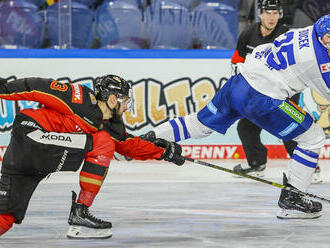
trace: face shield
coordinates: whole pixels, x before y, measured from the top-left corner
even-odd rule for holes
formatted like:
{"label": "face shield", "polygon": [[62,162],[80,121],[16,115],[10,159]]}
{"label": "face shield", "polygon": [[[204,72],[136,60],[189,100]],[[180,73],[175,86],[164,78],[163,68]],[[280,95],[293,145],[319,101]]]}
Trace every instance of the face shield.
{"label": "face shield", "polygon": [[118,94],[118,102],[121,104],[119,105],[126,104],[127,110],[125,111],[132,112],[133,114],[134,110],[135,102],[133,96],[133,91],[131,87],[130,87],[127,92],[128,95],[126,95]]}

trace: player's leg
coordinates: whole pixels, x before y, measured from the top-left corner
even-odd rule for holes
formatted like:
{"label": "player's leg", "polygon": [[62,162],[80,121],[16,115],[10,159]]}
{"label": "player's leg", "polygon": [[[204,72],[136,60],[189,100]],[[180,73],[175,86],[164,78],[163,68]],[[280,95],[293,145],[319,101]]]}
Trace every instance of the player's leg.
{"label": "player's leg", "polygon": [[[287,177],[284,175],[284,184],[286,184],[302,191],[306,191],[310,184],[312,179],[312,176],[317,166],[319,153],[325,142],[325,137],[322,128],[316,124],[314,122],[309,129],[294,139],[298,144],[289,163],[289,167]],[[279,202],[281,209],[278,214],[278,217],[287,219],[294,218],[316,218],[321,216],[322,205],[321,203],[304,198],[289,191],[282,190]],[[305,214],[300,214],[302,210]],[[301,199],[304,204],[303,206],[301,203]]]}
{"label": "player's leg", "polygon": [[0,176],[0,236],[9,230],[12,226],[15,220],[13,214],[8,212],[9,208],[8,209],[9,205],[10,182],[10,178],[7,176]]}
{"label": "player's leg", "polygon": [[216,94],[206,106],[197,113],[193,113],[183,117],[175,118],[158,126],[152,131],[142,136],[149,141],[153,138],[162,138],[171,141],[179,142],[191,138],[197,139],[209,136],[211,134],[215,131],[225,135],[228,128],[237,120],[241,118],[240,115],[232,110],[230,99],[232,93],[231,89],[233,81],[238,80],[239,76],[232,76],[226,83]]}
{"label": "player's leg", "polygon": [[81,190],[77,202],[76,201],[76,195],[73,191],[71,212],[68,220],[70,227],[67,234],[68,238],[75,238],[79,239],[84,238],[108,238],[112,236],[111,229],[112,225],[111,222],[106,221],[96,218],[89,212],[89,208],[92,204],[102,185],[107,173],[109,165],[114,153],[115,145],[110,135],[104,131],[93,134],[93,148],[91,152],[86,153],[85,161],[80,173],[80,184]]}
{"label": "player's leg", "polygon": [[[15,219],[15,223],[20,224],[24,217],[31,197],[39,182],[50,173],[66,170],[78,170],[84,158],[86,151],[91,149],[92,143],[91,136],[76,134],[49,133],[44,130],[32,119],[23,115],[18,115],[14,121],[11,139],[4,156],[1,169],[2,176],[0,183],[0,188],[3,192],[0,196],[0,214],[2,214],[2,221],[9,218],[3,216],[12,215]],[[7,227],[11,226],[7,223]]]}
{"label": "player's leg", "polygon": [[50,173],[62,171],[75,171],[79,169],[84,159],[86,152],[92,149],[92,136],[87,134],[65,133],[49,132],[40,127],[39,124],[29,117],[21,114],[16,117],[13,126],[11,141],[5,153],[4,158],[8,164],[7,170],[9,171],[13,170],[14,172],[19,171],[23,174],[36,175],[46,175]]}
{"label": "player's leg", "polygon": [[9,230],[12,226],[15,220],[15,219],[12,214],[8,213],[9,214],[0,214],[0,236],[1,236]]}
{"label": "player's leg", "polygon": [[19,224],[23,221],[29,202],[34,191],[39,183],[43,178],[35,176],[13,175],[6,174],[6,169],[2,167],[2,174],[0,180],[0,236],[10,229],[13,223]]}
{"label": "player's leg", "polygon": [[244,117],[243,119],[239,120],[237,128],[238,133],[244,150],[247,158],[247,164],[238,165],[233,168],[233,170],[240,173],[252,175],[260,177],[264,176],[264,172],[266,168],[267,158],[267,149],[262,143],[260,138],[261,128]]}
{"label": "player's leg", "polygon": [[[250,108],[245,113],[247,118],[251,118],[255,123],[275,136],[284,140],[295,140],[298,144],[294,151],[289,163],[288,177],[284,176],[284,184],[302,191],[306,191],[311,182],[311,177],[317,165],[319,152],[324,143],[325,138],[321,128],[314,124],[311,116],[296,105],[287,100],[283,101],[277,100],[260,94],[253,102],[258,101],[258,107],[253,113]],[[282,190],[279,202],[281,210],[278,215],[279,218],[315,218],[321,215],[322,206],[320,202],[313,201],[296,193],[290,191]]]}
{"label": "player's leg", "polygon": [[[321,171],[321,170],[318,164],[313,172],[311,184],[312,183],[316,184],[322,182]],[[291,141],[283,141],[284,144],[287,151],[290,156],[291,157],[297,145],[297,142],[293,140],[289,140]],[[300,94],[299,92],[298,94],[296,94],[289,99],[291,102],[299,106]]]}

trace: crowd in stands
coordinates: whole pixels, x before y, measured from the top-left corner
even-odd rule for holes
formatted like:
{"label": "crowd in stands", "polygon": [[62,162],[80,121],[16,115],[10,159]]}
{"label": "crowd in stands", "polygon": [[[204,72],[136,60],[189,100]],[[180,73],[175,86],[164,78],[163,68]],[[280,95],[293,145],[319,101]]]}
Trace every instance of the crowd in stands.
{"label": "crowd in stands", "polygon": [[[254,11],[253,0],[70,0],[2,0],[0,4],[0,48],[79,48],[133,49],[235,49],[238,35],[248,22],[252,22],[257,18]],[[282,4],[286,13],[284,22],[294,27],[294,22],[302,24],[311,23],[325,12],[329,13],[329,5],[328,0],[283,0]]]}

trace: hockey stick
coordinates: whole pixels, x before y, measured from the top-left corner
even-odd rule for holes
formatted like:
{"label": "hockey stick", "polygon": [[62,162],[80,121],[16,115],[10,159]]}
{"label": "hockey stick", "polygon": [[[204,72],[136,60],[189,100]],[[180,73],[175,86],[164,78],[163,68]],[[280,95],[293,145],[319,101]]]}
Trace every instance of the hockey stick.
{"label": "hockey stick", "polygon": [[313,194],[305,192],[300,191],[296,189],[288,187],[284,185],[253,176],[236,172],[230,169],[225,168],[214,164],[208,163],[204,161],[198,160],[191,158],[185,157],[185,160],[198,164],[209,167],[219,170],[223,171],[236,175],[254,180],[260,182],[276,187],[290,191],[306,196],[313,198],[330,203],[330,200]]}

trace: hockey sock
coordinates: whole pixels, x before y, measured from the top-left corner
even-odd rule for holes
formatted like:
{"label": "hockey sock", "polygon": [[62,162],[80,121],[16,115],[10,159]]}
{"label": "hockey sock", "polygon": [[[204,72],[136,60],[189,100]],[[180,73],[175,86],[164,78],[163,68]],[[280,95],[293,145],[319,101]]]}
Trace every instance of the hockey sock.
{"label": "hockey sock", "polygon": [[99,191],[106,176],[110,162],[113,156],[114,152],[114,142],[109,134],[103,131],[93,134],[93,150],[87,153],[86,154],[85,160],[84,164],[80,173],[80,184],[81,190],[78,198],[78,202],[83,204],[87,206],[91,206],[93,202],[95,197]]}
{"label": "hockey sock", "polygon": [[[105,177],[107,173],[108,167],[101,168],[101,166],[96,164],[85,163],[81,172],[80,173],[80,184],[81,190],[78,198],[78,202],[83,204],[87,206],[91,206],[93,202],[103,183]],[[90,173],[86,172],[86,170],[90,171],[91,169],[95,171]],[[95,168],[90,168],[93,167]]]}
{"label": "hockey sock", "polygon": [[305,192],[310,184],[312,175],[315,170],[316,167],[318,162],[318,153],[302,149],[298,147],[296,147],[293,154],[289,164],[288,179],[288,183],[300,190],[304,192]]}
{"label": "hockey sock", "polygon": [[15,220],[15,218],[11,215],[13,214],[3,214],[1,215],[0,216],[0,236],[7,232],[12,226]]}

